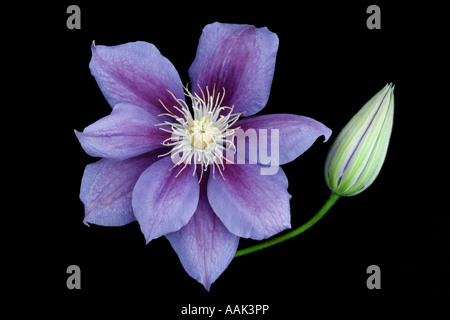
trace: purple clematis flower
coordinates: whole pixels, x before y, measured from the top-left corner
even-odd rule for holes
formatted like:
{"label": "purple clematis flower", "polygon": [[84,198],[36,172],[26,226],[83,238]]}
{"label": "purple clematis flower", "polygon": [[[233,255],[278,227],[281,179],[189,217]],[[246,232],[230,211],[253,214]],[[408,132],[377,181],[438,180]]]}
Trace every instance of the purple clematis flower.
{"label": "purple clematis flower", "polygon": [[[80,198],[85,207],[85,222],[107,226],[121,226],[137,220],[147,242],[164,235],[169,240],[187,273],[204,285],[207,290],[234,258],[240,236],[259,240],[270,237],[290,227],[290,210],[287,178],[282,169],[271,175],[261,175],[260,170],[264,165],[258,159],[256,164],[247,163],[233,164],[225,155],[226,151],[235,148],[232,138],[235,129],[279,129],[279,164],[290,162],[307,150],[319,136],[324,135],[326,141],[332,132],[327,127],[311,118],[289,114],[266,115],[249,117],[262,110],[268,99],[273,78],[279,37],[267,29],[244,25],[213,23],[205,27],[199,41],[196,57],[189,70],[192,92],[185,93],[176,69],[153,45],[145,42],[136,42],[110,47],[93,45],[90,69],[112,110],[111,114],[86,127],[83,132],[75,132],[85,152],[102,159],[86,167],[81,183]],[[187,103],[184,96],[189,96],[191,101]]]}

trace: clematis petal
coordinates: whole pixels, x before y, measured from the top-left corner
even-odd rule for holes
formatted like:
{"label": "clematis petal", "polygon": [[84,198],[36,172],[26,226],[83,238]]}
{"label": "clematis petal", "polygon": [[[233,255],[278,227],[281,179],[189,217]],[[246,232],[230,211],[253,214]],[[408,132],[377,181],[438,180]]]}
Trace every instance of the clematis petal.
{"label": "clematis petal", "polygon": [[[259,157],[263,151],[265,155],[270,154],[272,159],[275,157],[272,151],[278,152],[278,164],[284,164],[292,161],[310,148],[317,138],[324,136],[324,142],[328,140],[332,132],[330,129],[321,123],[311,118],[303,116],[290,114],[271,114],[251,117],[242,119],[236,123],[236,127],[239,127],[244,133],[250,129],[260,133],[262,128],[267,130],[267,137],[264,137],[260,134],[257,135],[259,139],[266,139],[267,143],[267,150],[259,150],[260,142],[257,148],[253,149],[257,150],[258,162],[261,164]],[[249,157],[248,145],[244,155],[240,155],[248,159]],[[273,133],[273,129],[278,129],[278,137]],[[246,143],[244,139],[237,142],[238,148],[240,143]],[[277,145],[271,146],[273,141]],[[250,141],[250,143],[256,143],[256,141]],[[242,147],[237,150],[245,150]]]}
{"label": "clematis petal", "polygon": [[199,198],[199,186],[197,178],[192,175],[192,171],[188,167],[179,174],[179,167],[170,170],[174,165],[170,157],[166,157],[156,162],[142,173],[135,186],[132,195],[132,205],[136,219],[139,223],[147,242],[166,234],[177,231],[186,225],[196,210]]}
{"label": "clematis petal", "polygon": [[261,166],[256,164],[231,164],[226,166],[223,172],[224,179],[211,176],[209,177],[207,194],[210,204],[214,211],[230,232],[242,237],[260,240],[271,236],[290,227],[290,209],[289,200],[291,196],[287,191],[288,181],[281,167],[275,175],[261,175],[260,170]]}
{"label": "clematis petal", "polygon": [[122,103],[115,106],[110,115],[107,116],[86,127],[82,133],[75,131],[77,137],[86,153],[95,157],[103,157],[116,160],[121,160],[133,157],[161,147],[161,142],[170,136],[170,134],[159,129],[155,124],[160,123],[160,120],[153,116],[142,108],[128,104]]}
{"label": "clematis petal", "polygon": [[189,275],[204,285],[208,291],[211,285],[223,272],[228,266],[232,260],[236,252],[239,241],[239,237],[231,233],[227,229],[216,215],[209,204],[206,192],[207,179],[203,179],[201,183],[201,188],[199,201],[197,209],[187,225],[176,232],[165,235],[177,254],[184,268]]}
{"label": "clematis petal", "polygon": [[210,90],[214,88],[221,91],[225,87],[225,96],[222,104],[230,107],[234,105],[234,112],[244,112],[243,116],[247,117],[258,112],[266,105],[269,95],[274,73],[275,64],[279,41],[277,35],[266,28],[256,28],[250,25],[226,24],[216,22],[205,27],[199,41],[196,56],[189,70],[193,90],[200,94],[198,84],[203,90],[208,86]]}
{"label": "clematis petal", "polygon": [[80,198],[84,205],[85,209],[85,215],[84,222],[107,226],[121,226],[136,220],[133,214],[131,203],[131,194],[137,180],[143,171],[150,166],[153,162],[157,161],[157,152],[151,152],[140,156],[121,161],[114,161],[102,159],[97,162],[87,165],[85,169],[81,184],[80,193]]}
{"label": "clematis petal", "polygon": [[92,74],[95,78],[104,96],[112,107],[119,103],[128,103],[140,106],[155,116],[166,112],[163,107],[159,99],[169,108],[176,103],[168,90],[172,92],[177,98],[184,99],[183,88],[178,72],[170,61],[162,55],[156,47],[152,44],[140,41],[114,46],[110,46],[92,45],[92,58],[89,65]]}

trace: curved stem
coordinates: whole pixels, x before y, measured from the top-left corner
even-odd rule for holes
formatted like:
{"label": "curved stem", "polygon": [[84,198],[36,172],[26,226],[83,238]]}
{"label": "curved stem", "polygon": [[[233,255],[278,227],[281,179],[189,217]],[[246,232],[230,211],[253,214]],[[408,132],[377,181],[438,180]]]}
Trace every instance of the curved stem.
{"label": "curved stem", "polygon": [[274,245],[285,241],[294,237],[302,233],[310,228],[325,215],[328,211],[340,197],[337,193],[332,193],[328,200],[316,214],[309,220],[304,224],[299,227],[279,236],[259,244],[243,249],[237,251],[234,257],[239,257],[260,250]]}

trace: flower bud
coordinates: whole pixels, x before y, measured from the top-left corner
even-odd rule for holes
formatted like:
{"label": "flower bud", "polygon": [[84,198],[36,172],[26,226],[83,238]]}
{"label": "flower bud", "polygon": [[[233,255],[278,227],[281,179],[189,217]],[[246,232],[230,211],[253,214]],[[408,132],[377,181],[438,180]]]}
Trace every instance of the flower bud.
{"label": "flower bud", "polygon": [[335,193],[342,196],[353,196],[363,191],[372,184],[382,167],[387,151],[393,123],[394,102],[394,98],[393,94],[394,88],[393,84],[388,84],[362,107],[362,108],[350,121],[343,129],[335,140],[328,154],[325,165],[325,177],[328,187]]}

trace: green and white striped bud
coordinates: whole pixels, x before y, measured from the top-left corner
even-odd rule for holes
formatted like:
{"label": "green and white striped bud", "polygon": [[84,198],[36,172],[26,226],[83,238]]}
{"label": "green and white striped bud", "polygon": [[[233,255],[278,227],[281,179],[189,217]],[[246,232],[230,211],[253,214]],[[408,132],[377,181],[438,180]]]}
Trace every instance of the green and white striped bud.
{"label": "green and white striped bud", "polygon": [[360,193],[370,186],[377,176],[380,171],[386,156],[393,124],[394,102],[394,86],[388,84],[363,106],[361,110],[357,113],[343,129],[335,140],[328,154],[325,165],[325,177],[328,187],[335,193],[342,196],[352,196]]}

